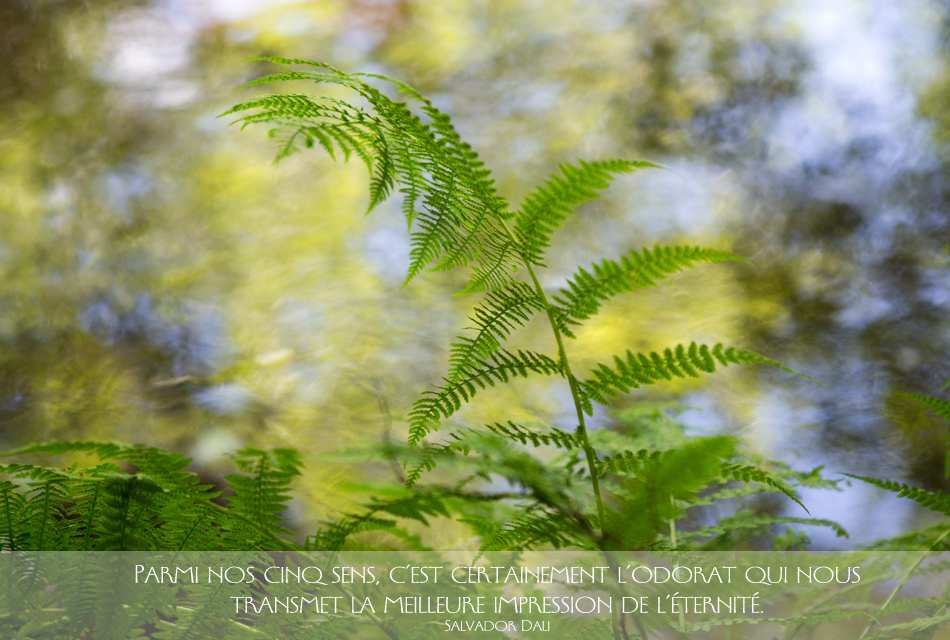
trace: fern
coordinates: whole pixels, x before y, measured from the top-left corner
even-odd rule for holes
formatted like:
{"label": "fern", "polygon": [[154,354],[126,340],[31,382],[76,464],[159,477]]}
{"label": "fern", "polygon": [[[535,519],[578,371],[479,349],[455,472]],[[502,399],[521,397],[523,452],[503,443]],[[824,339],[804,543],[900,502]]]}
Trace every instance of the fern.
{"label": "fern", "polygon": [[[692,343],[648,354],[631,353],[595,367],[586,380],[576,377],[564,340],[616,296],[652,286],[683,269],[742,258],[710,248],[675,246],[639,250],[580,269],[552,296],[538,277],[554,234],[579,206],[594,198],[618,176],[657,164],[624,159],[563,164],[514,210],[497,194],[491,174],[442,113],[410,86],[374,74],[349,74],[324,64],[285,58],[261,59],[295,66],[248,83],[251,87],[298,80],[341,86],[355,93],[358,102],[288,93],[258,96],[227,111],[244,126],[263,123],[279,141],[278,161],[305,148],[320,147],[334,159],[356,159],[368,169],[368,211],[399,192],[411,242],[406,285],[424,270],[467,269],[468,280],[461,293],[480,293],[466,333],[451,344],[447,373],[439,385],[424,393],[407,414],[407,444],[387,440],[369,451],[391,462],[400,485],[367,480],[358,489],[372,495],[359,506],[326,522],[298,546],[284,516],[302,464],[296,450],[245,448],[230,457],[238,472],[225,477],[230,497],[201,483],[184,456],[144,446],[94,442],[38,444],[9,453],[33,459],[44,454],[97,459],[90,465],[59,468],[23,463],[4,464],[0,493],[0,550],[8,551],[8,585],[17,573],[18,552],[28,549],[164,550],[215,549],[302,551],[326,559],[341,550],[365,547],[367,533],[401,548],[425,549],[417,530],[443,517],[469,526],[482,554],[500,550],[585,549],[608,555],[618,549],[680,550],[733,548],[761,537],[780,549],[804,546],[808,536],[787,525],[829,527],[840,536],[847,532],[829,520],[777,516],[750,510],[744,499],[759,492],[781,492],[803,507],[795,490],[804,487],[835,488],[817,469],[805,474],[749,456],[732,437],[691,437],[661,408],[637,406],[635,420],[618,411],[609,427],[591,437],[585,424],[595,402],[606,404],[645,385],[715,373],[718,366],[763,363],[791,371],[775,361],[744,350]],[[187,607],[168,600],[155,610],[131,603],[128,568],[117,562],[79,569],[79,585],[96,583],[95,597],[65,590],[45,599],[15,584],[13,604],[45,611],[24,624],[14,613],[0,624],[24,637],[122,637],[195,638],[211,633],[228,637],[360,637],[365,622],[345,615],[309,620],[288,633],[263,616],[250,621],[223,614],[219,585],[182,586]],[[572,431],[500,420],[477,430],[454,424],[440,443],[427,438],[485,389],[534,375],[563,377],[577,415]],[[543,314],[551,330],[550,354],[511,347],[515,333]],[[887,487],[943,513],[950,509],[950,498],[892,483]],[[805,626],[851,617],[854,611],[823,605],[792,621]],[[370,621],[388,637],[426,638],[440,635],[430,623],[399,636],[385,619]],[[579,638],[621,637],[620,630],[573,621]],[[293,557],[278,553],[268,559],[250,553],[249,564]],[[57,623],[51,602],[71,612]],[[239,594],[260,594],[260,587],[241,585]],[[380,87],[409,99],[413,106],[388,96]],[[290,593],[291,585],[278,585],[273,593]],[[897,603],[888,603],[881,611],[898,612]]]}
{"label": "fern", "polygon": [[[504,221],[511,218],[506,202],[498,196],[487,171],[472,148],[460,139],[449,119],[420,94],[404,84],[380,76],[364,74],[347,74],[326,64],[286,58],[260,58],[277,64],[300,65],[325,69],[325,71],[288,70],[257,79],[245,86],[299,80],[338,84],[354,90],[371,105],[373,113],[339,100],[291,94],[268,95],[239,104],[221,116],[254,111],[239,118],[242,125],[264,122],[279,125],[287,134],[287,140],[277,159],[299,151],[299,140],[308,148],[317,142],[333,156],[334,148],[342,151],[346,160],[355,152],[371,172],[370,209],[389,195],[397,181],[403,185],[403,210],[408,223],[418,229],[411,234],[410,262],[407,283],[429,265],[438,270],[475,265],[472,290],[497,289],[507,285],[517,256],[506,242],[498,242]],[[370,77],[394,84],[399,91],[422,103],[419,110],[430,119],[426,123],[403,103],[395,102],[363,80]]]}
{"label": "fern", "polygon": [[[336,149],[359,156],[370,172],[370,210],[400,185],[412,245],[407,283],[427,266],[437,271],[470,266],[470,279],[462,293],[489,292],[474,312],[474,337],[460,336],[452,346],[449,370],[442,385],[424,393],[409,412],[409,445],[416,445],[484,388],[532,373],[566,377],[577,414],[576,442],[585,455],[601,530],[606,527],[606,515],[599,485],[598,456],[589,441],[584,417],[593,413],[592,401],[607,403],[607,398],[661,380],[715,372],[715,359],[723,365],[755,362],[783,366],[773,360],[740,350],[692,346],[649,357],[629,354],[627,361],[615,359],[615,369],[600,364],[591,380],[583,382],[575,377],[561,336],[574,336],[571,327],[596,314],[603,302],[616,295],[655,284],[668,275],[700,263],[739,259],[728,253],[697,247],[665,247],[631,253],[617,262],[605,261],[588,271],[583,270],[550,302],[537,274],[552,236],[576,207],[596,197],[615,176],[658,165],[649,162],[624,159],[560,164],[560,175],[552,176],[527,196],[515,213],[495,191],[491,175],[468,145],[461,140],[448,118],[409,85],[377,75],[348,74],[323,63],[281,58],[263,58],[276,64],[306,66],[265,76],[244,86],[299,80],[336,84],[354,91],[369,103],[369,110],[335,99],[289,94],[262,96],[242,103],[221,115],[238,115],[242,126],[259,123],[273,124],[286,137],[277,159],[318,142],[333,158]],[[502,343],[541,310],[547,314],[558,351],[556,359],[538,353],[503,349]],[[420,104],[418,109],[427,122],[403,103],[393,101],[365,79],[387,83]],[[412,486],[435,463],[433,455],[423,459],[407,479]],[[514,278],[519,267],[528,273],[530,285]]]}
{"label": "fern", "polygon": [[476,308],[472,320],[476,325],[472,327],[476,332],[475,337],[458,337],[459,342],[453,344],[449,360],[450,368],[447,379],[452,382],[467,372],[479,366],[481,362],[495,354],[500,348],[500,343],[506,340],[514,330],[525,325],[534,314],[544,310],[544,303],[530,286],[519,282],[512,282],[507,288],[487,293],[485,301]]}
{"label": "fern", "polygon": [[943,400],[919,394],[911,393],[901,393],[900,395],[915,399],[932,411],[938,416],[946,420],[950,420],[950,402]]}
{"label": "fern", "polygon": [[591,548],[584,532],[578,528],[576,521],[566,514],[542,509],[529,511],[498,529],[494,534],[483,541],[479,551],[482,553],[501,550],[523,550],[534,549],[548,544],[555,549],[572,547]]}
{"label": "fern", "polygon": [[[233,474],[225,477],[235,494],[229,502],[232,512],[242,519],[230,525],[238,529],[243,529],[245,534],[253,535],[257,531],[285,534],[287,532],[279,525],[286,520],[277,514],[285,510],[290,482],[299,475],[299,454],[293,449],[278,449],[267,451],[254,448],[246,448],[230,456],[244,474]],[[248,529],[241,526],[245,521],[254,529]]]}
{"label": "fern", "polygon": [[579,162],[577,166],[565,163],[560,166],[561,176],[550,176],[540,188],[526,196],[515,219],[514,231],[518,241],[520,253],[527,261],[536,266],[543,266],[542,259],[552,234],[563,222],[574,207],[597,197],[595,191],[606,189],[615,174],[632,173],[636,169],[660,166],[653,163],[644,161],[612,160],[603,162]]}
{"label": "fern", "polygon": [[590,400],[609,405],[608,397],[627,393],[644,385],[651,385],[663,380],[699,378],[701,373],[715,373],[717,360],[724,368],[730,364],[742,364],[757,363],[768,364],[790,372],[797,373],[773,360],[731,347],[726,349],[719,343],[711,349],[706,345],[698,345],[694,342],[687,348],[681,344],[672,349],[667,349],[661,354],[652,351],[649,356],[628,351],[625,360],[615,356],[613,368],[600,364],[593,372],[595,378],[580,383],[587,413],[592,414]]}
{"label": "fern", "polygon": [[111,462],[64,470],[25,464],[10,464],[0,467],[12,480],[0,484],[0,548],[9,550],[34,549],[123,550],[175,550],[218,548],[265,548],[277,544],[279,549],[291,544],[279,537],[289,532],[279,526],[290,481],[297,475],[299,462],[296,451],[281,449],[270,452],[246,448],[233,457],[240,470],[254,475],[233,474],[227,477],[235,494],[226,509],[213,502],[220,494],[201,484],[197,476],[185,469],[191,461],[178,454],[139,445],[91,442],[51,442],[20,448],[5,455],[68,454],[94,454],[101,459],[131,461],[138,470],[133,474],[123,473]]}
{"label": "fern", "polygon": [[725,462],[721,466],[723,478],[733,478],[744,483],[755,482],[764,484],[774,488],[781,492],[791,499],[808,512],[808,510],[791,489],[768,473],[754,466]]}
{"label": "fern", "polygon": [[932,492],[889,480],[883,480],[849,474],[843,474],[849,477],[897,494],[897,497],[908,498],[932,511],[945,515],[950,517],[950,496],[941,492]]}
{"label": "fern", "polygon": [[547,356],[529,351],[520,351],[512,353],[502,349],[485,359],[472,358],[475,364],[462,375],[453,380],[446,379],[446,385],[434,391],[427,391],[422,399],[417,401],[409,414],[410,429],[409,438],[410,445],[417,443],[431,431],[436,430],[441,419],[450,417],[475,395],[479,389],[483,390],[498,383],[506,383],[515,377],[528,377],[530,373],[545,375],[564,375],[561,365]]}
{"label": "fern", "polygon": [[642,288],[657,286],[657,282],[669,275],[703,262],[710,263],[742,259],[729,253],[706,248],[685,246],[663,247],[657,246],[651,251],[645,248],[641,254],[635,251],[621,258],[620,262],[606,260],[592,266],[591,273],[581,268],[573,279],[568,281],[568,286],[553,297],[554,312],[561,320],[564,334],[573,337],[572,333],[563,328],[569,324],[576,324],[595,315],[604,302],[619,294]]}
{"label": "fern", "polygon": [[535,448],[552,445],[556,447],[571,450],[581,446],[577,438],[573,435],[552,427],[544,432],[531,431],[510,421],[505,425],[496,423],[485,427],[494,434],[519,442],[523,445],[531,444]]}

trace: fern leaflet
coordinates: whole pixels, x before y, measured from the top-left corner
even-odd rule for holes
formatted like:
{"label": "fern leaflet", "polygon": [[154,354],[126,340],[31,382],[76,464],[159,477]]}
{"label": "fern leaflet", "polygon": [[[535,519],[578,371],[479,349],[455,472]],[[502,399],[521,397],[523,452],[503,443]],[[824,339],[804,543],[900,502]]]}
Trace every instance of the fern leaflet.
{"label": "fern leaflet", "polygon": [[651,385],[663,380],[694,378],[699,378],[701,373],[712,373],[716,371],[716,360],[722,365],[757,363],[768,364],[806,378],[811,379],[784,366],[778,362],[753,353],[731,347],[724,349],[720,343],[711,349],[706,345],[698,345],[694,342],[687,348],[681,344],[672,349],[666,349],[662,355],[652,351],[649,356],[628,351],[625,360],[615,356],[613,369],[601,363],[593,372],[595,378],[583,382],[579,385],[587,401],[585,409],[588,414],[593,413],[589,400],[608,405],[608,397],[627,393],[644,385]]}
{"label": "fern leaflet", "polygon": [[533,352],[520,350],[515,354],[502,349],[485,359],[471,358],[475,364],[461,376],[454,380],[446,380],[446,385],[434,391],[427,391],[424,396],[415,403],[409,415],[410,434],[409,439],[410,446],[416,444],[432,430],[437,430],[441,418],[447,418],[461,408],[462,403],[470,401],[476,394],[479,389],[484,389],[489,386],[494,387],[496,383],[507,383],[513,377],[528,377],[529,373],[535,373],[543,375],[563,375],[562,366],[547,356]]}
{"label": "fern leaflet", "polygon": [[781,492],[791,499],[804,509],[806,513],[810,513],[794,492],[788,486],[765,471],[751,465],[745,465],[737,463],[723,462],[721,468],[722,478],[731,478],[746,483],[755,482],[767,485]]}
{"label": "fern leaflet", "polygon": [[849,474],[842,474],[891,492],[897,493],[898,497],[908,498],[935,512],[950,516],[950,496],[942,492],[932,492],[893,481],[877,479]]}
{"label": "fern leaflet", "polygon": [[589,162],[579,161],[577,166],[566,163],[560,164],[561,175],[554,175],[545,180],[543,186],[526,196],[516,217],[514,231],[518,240],[520,252],[526,261],[538,266],[543,266],[541,260],[554,230],[560,227],[573,208],[597,197],[596,191],[606,189],[614,175],[633,172],[638,169],[659,166],[645,161],[612,160],[601,162]]}
{"label": "fern leaflet", "polygon": [[[699,247],[681,246],[664,247],[658,246],[651,251],[645,248],[642,253],[635,251],[622,257],[619,262],[608,260],[593,265],[590,272],[582,268],[553,299],[555,305],[554,312],[566,323],[577,323],[595,315],[603,303],[618,294],[657,285],[657,281],[699,263],[712,263],[742,259],[737,256],[721,251]],[[566,335],[573,336],[569,331]]]}
{"label": "fern leaflet", "polygon": [[454,381],[495,353],[500,347],[500,341],[506,340],[514,330],[525,325],[535,313],[543,310],[543,303],[532,287],[523,283],[511,282],[506,288],[487,293],[484,301],[475,310],[472,319],[476,333],[473,338],[459,337],[457,343],[453,343],[449,360],[450,369],[446,379]]}

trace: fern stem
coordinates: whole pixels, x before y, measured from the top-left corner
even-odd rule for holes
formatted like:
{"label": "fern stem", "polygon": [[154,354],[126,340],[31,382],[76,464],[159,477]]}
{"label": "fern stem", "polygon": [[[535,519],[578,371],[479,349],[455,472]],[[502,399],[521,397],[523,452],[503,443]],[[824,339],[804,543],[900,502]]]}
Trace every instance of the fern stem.
{"label": "fern stem", "polygon": [[[519,255],[531,278],[534,286],[544,306],[556,342],[563,371],[568,380],[578,420],[577,434],[580,438],[586,457],[597,508],[600,532],[602,537],[606,535],[606,516],[600,489],[596,461],[596,454],[589,441],[584,414],[577,381],[572,372],[562,336],[552,312],[552,307],[530,261],[519,250]],[[514,245],[518,247],[519,243],[504,219],[500,221],[505,231]]]}

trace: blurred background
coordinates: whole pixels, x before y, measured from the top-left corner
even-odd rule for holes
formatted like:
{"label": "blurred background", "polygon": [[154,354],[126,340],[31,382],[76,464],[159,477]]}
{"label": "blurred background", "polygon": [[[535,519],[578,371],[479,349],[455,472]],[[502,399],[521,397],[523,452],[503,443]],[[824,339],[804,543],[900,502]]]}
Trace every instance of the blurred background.
{"label": "blurred background", "polygon": [[[345,70],[383,73],[406,81],[433,98],[494,171],[501,191],[513,204],[562,161],[616,157],[649,159],[670,166],[620,179],[602,199],[582,208],[557,239],[543,283],[555,289],[580,265],[659,242],[700,244],[740,253],[750,264],[707,266],[611,304],[568,346],[579,370],[628,348],[642,351],[690,341],[731,344],[767,355],[823,381],[824,388],[765,367],[748,367],[693,384],[658,386],[617,404],[677,399],[692,433],[736,432],[756,451],[795,466],[899,479],[931,489],[950,489],[943,470],[949,427],[897,392],[938,393],[950,370],[950,5],[944,0],[331,0],[307,2],[263,0],[0,0],[0,447],[50,439],[114,439],[158,445],[188,453],[201,471],[214,475],[225,453],[245,445],[298,447],[309,464],[291,515],[304,531],[352,504],[363,475],[388,473],[323,462],[318,455],[386,436],[405,433],[403,417],[420,390],[444,374],[448,347],[476,300],[450,296],[464,284],[464,273],[426,274],[402,290],[409,243],[395,200],[365,218],[368,179],[362,164],[336,165],[321,153],[301,154],[273,167],[274,146],[263,129],[241,131],[215,116],[256,91],[231,89],[271,69],[247,57],[275,55],[326,61]],[[908,504],[856,486],[803,496],[814,516],[838,518],[853,534],[849,542],[813,532],[817,549],[861,544],[922,524],[927,517]],[[492,391],[458,415],[464,425],[510,416],[574,429],[566,386],[526,380],[513,389]],[[437,549],[466,544],[462,530],[445,523],[425,534]],[[517,334],[524,343],[552,352],[543,324]],[[594,427],[610,425],[611,413],[600,412]]]}

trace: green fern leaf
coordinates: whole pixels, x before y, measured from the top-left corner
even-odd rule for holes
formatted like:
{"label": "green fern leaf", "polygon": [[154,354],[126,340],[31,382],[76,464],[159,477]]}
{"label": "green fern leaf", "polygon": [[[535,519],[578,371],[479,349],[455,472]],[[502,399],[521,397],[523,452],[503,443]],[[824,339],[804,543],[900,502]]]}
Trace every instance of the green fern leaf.
{"label": "green fern leaf", "polygon": [[721,469],[723,478],[731,478],[745,483],[756,482],[767,485],[776,489],[784,494],[795,502],[807,512],[810,513],[803,503],[802,503],[792,489],[766,472],[754,466],[728,462],[723,462]]}
{"label": "green fern leaf", "polygon": [[[776,525],[785,524],[796,524],[829,528],[834,531],[837,537],[849,538],[848,532],[839,523],[825,519],[786,517],[759,515],[753,512],[743,511],[735,515],[721,518],[713,525],[692,531],[678,533],[678,542],[681,544],[709,538],[717,538],[724,539],[729,537],[759,535],[764,536],[771,535],[772,531]],[[714,543],[706,546],[711,550],[718,549]],[[725,548],[734,548],[734,544],[729,544]]]}
{"label": "green fern leaf", "polygon": [[454,380],[446,380],[446,385],[425,393],[424,397],[417,401],[409,414],[409,445],[417,444],[429,432],[437,429],[441,419],[449,417],[461,408],[462,403],[470,401],[481,388],[494,387],[496,383],[507,383],[513,377],[527,377],[531,373],[546,375],[564,375],[559,363],[544,355],[528,351],[509,352],[505,350],[500,350],[486,359],[473,358],[475,365],[466,370],[465,374]]}
{"label": "green fern leaf", "polygon": [[155,514],[155,494],[161,493],[162,489],[152,480],[141,475],[131,476],[118,475],[107,479],[103,486],[102,515],[98,523],[96,551],[140,551],[155,549],[154,539],[153,518]]}
{"label": "green fern leaf", "polygon": [[[244,86],[299,80],[336,84],[354,90],[370,104],[371,112],[334,99],[292,94],[276,94],[248,100],[220,115],[238,115],[243,126],[259,123],[275,124],[287,139],[277,158],[318,144],[333,157],[335,148],[342,151],[345,159],[355,152],[368,167],[370,174],[370,210],[391,194],[397,183],[402,185],[403,209],[408,224],[417,228],[411,235],[410,264],[406,284],[430,264],[438,271],[473,265],[475,274],[468,290],[493,290],[509,284],[511,271],[518,265],[518,256],[506,238],[503,222],[511,217],[506,201],[498,196],[489,172],[469,145],[463,142],[447,117],[408,85],[374,74],[347,74],[326,64],[287,58],[261,58],[277,64],[317,66],[325,71],[286,70],[260,78]],[[426,123],[403,103],[393,101],[365,80],[366,76],[392,83],[403,93],[422,103],[419,111],[430,119]]]}
{"label": "green fern leaf", "polygon": [[475,368],[498,351],[501,342],[506,340],[514,330],[524,326],[535,313],[543,310],[544,304],[532,287],[523,283],[511,282],[506,288],[487,293],[484,301],[475,308],[472,320],[476,333],[474,337],[459,337],[457,344],[453,342],[449,360],[451,366],[446,380],[455,381],[461,376]]}
{"label": "green fern leaf", "polygon": [[579,161],[577,166],[566,163],[560,165],[561,175],[554,175],[545,180],[544,185],[526,196],[515,219],[514,232],[518,240],[520,252],[526,261],[542,267],[541,260],[554,230],[560,227],[567,216],[573,212],[573,208],[597,197],[596,191],[606,189],[615,175],[633,172],[638,169],[659,166],[645,161],[612,160],[601,162],[589,162]]}
{"label": "green fern leaf", "polygon": [[842,474],[891,492],[897,493],[898,497],[908,498],[935,512],[950,516],[950,496],[941,492],[932,492],[889,480],[883,480],[849,474]]}
{"label": "green fern leaf", "polygon": [[[467,456],[474,448],[491,447],[497,443],[482,433],[471,430],[460,430],[448,434],[448,441],[425,446],[419,451],[420,459],[409,470],[406,477],[406,486],[410,488],[416,485],[422,474],[434,470],[439,459],[453,458],[458,455]],[[581,447],[581,443],[576,436],[554,428],[541,432],[531,431],[510,421],[505,425],[497,423],[485,426],[490,433],[505,439],[525,444],[531,443],[535,448],[552,445],[558,448],[573,449]]]}
{"label": "green fern leaf", "polygon": [[438,495],[422,492],[415,492],[399,498],[388,500],[375,500],[368,505],[365,513],[347,515],[335,522],[329,523],[308,541],[307,548],[314,550],[337,551],[341,550],[349,537],[357,533],[378,530],[395,533],[396,521],[388,518],[380,518],[377,514],[383,512],[400,518],[416,520],[428,527],[428,517],[437,516],[449,516],[449,512]]}
{"label": "green fern leaf", "polygon": [[923,404],[934,413],[938,416],[950,421],[950,402],[940,399],[913,393],[902,393],[898,394],[915,399]]}
{"label": "green fern leaf", "polygon": [[545,431],[539,432],[529,430],[510,421],[505,425],[497,423],[485,426],[489,431],[500,436],[526,445],[530,442],[533,447],[537,447],[553,445],[558,448],[564,448],[568,450],[582,447],[582,445],[576,436],[555,428],[551,428]]}
{"label": "green fern leaf", "polygon": [[[248,447],[230,455],[243,474],[232,474],[225,477],[235,494],[229,501],[229,505],[233,512],[254,523],[263,530],[281,534],[289,534],[280,524],[285,521],[279,514],[286,510],[286,503],[289,499],[290,482],[299,475],[300,462],[298,453],[292,449],[262,450]],[[253,536],[254,531],[246,531],[240,522],[232,522],[231,526]]]}
{"label": "green fern leaf", "polygon": [[732,254],[702,247],[679,246],[665,247],[657,246],[651,251],[645,248],[641,254],[635,251],[621,258],[619,262],[608,260],[593,265],[590,272],[582,268],[569,282],[568,286],[553,297],[554,312],[563,318],[578,322],[594,316],[604,302],[619,294],[637,289],[656,286],[658,280],[665,279],[669,275],[694,266],[699,263],[712,263],[743,259]]}
{"label": "green fern leaf", "polygon": [[517,551],[534,549],[547,544],[556,549],[575,547],[587,549],[592,548],[591,543],[578,528],[576,521],[567,514],[545,510],[532,510],[505,525],[495,534],[481,543],[479,555],[491,551]]}
{"label": "green fern leaf", "polygon": [[597,468],[600,475],[604,475],[608,473],[617,475],[622,474],[635,474],[640,472],[646,462],[652,459],[654,460],[663,454],[659,451],[651,452],[645,449],[635,452],[627,451],[623,451],[613,456],[604,456],[598,461]]}
{"label": "green fern leaf", "polygon": [[628,393],[632,390],[664,380],[695,378],[700,377],[700,373],[715,373],[717,360],[721,365],[755,363],[768,364],[811,380],[808,376],[795,372],[778,362],[750,352],[738,350],[732,347],[725,349],[720,343],[711,349],[706,345],[698,345],[694,342],[687,348],[681,344],[672,349],[667,349],[661,354],[652,351],[649,356],[628,351],[625,359],[614,357],[614,368],[601,364],[593,371],[594,379],[578,383],[586,401],[585,411],[589,414],[593,413],[589,400],[609,405],[608,398]]}

